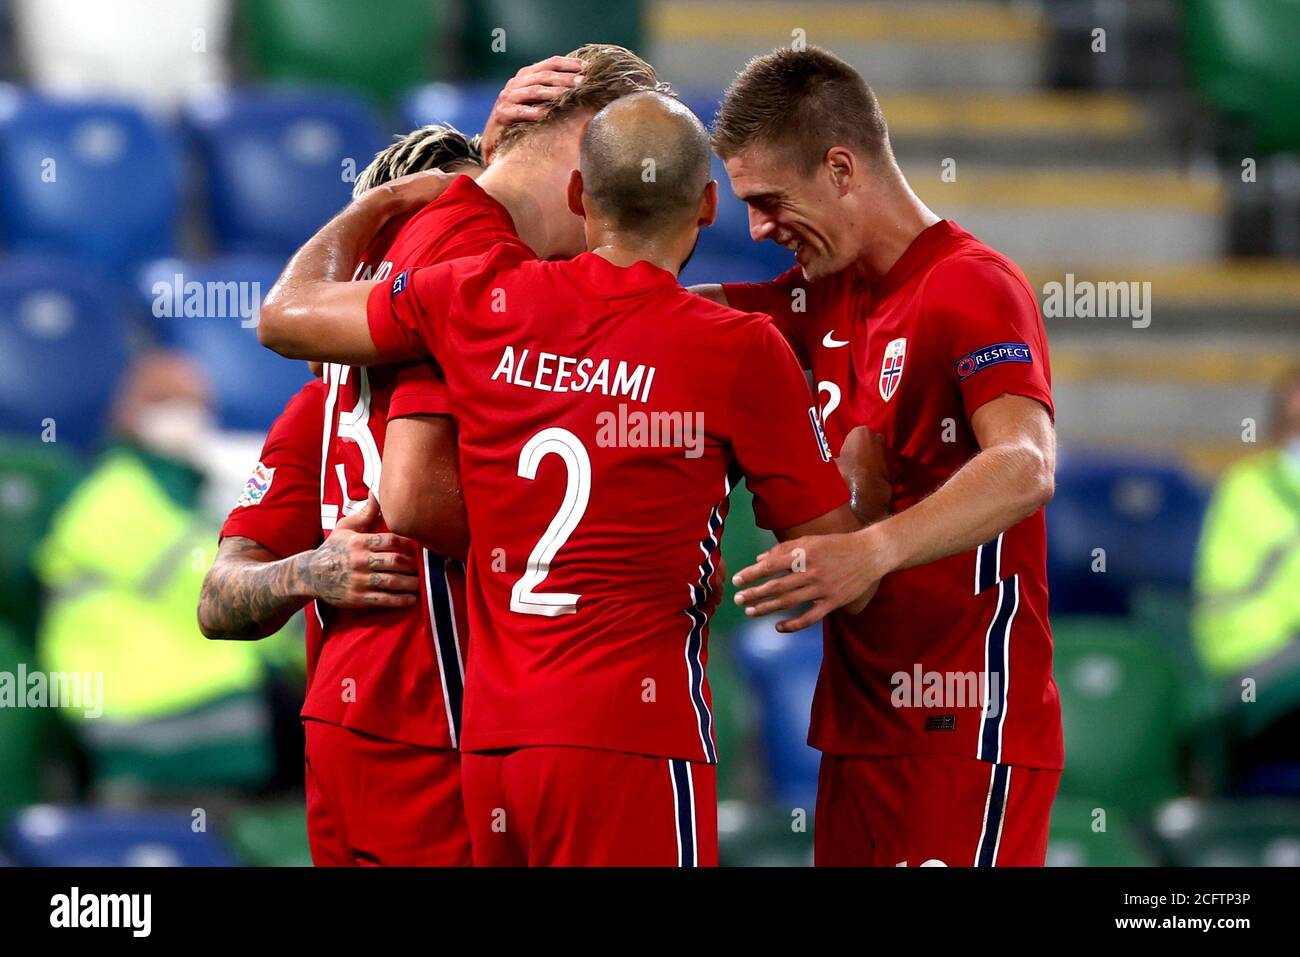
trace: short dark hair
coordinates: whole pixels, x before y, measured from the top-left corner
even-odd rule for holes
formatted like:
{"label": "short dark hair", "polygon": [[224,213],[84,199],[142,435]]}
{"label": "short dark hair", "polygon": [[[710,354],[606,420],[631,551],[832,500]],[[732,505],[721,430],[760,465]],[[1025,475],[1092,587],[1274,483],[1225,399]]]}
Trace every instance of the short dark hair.
{"label": "short dark hair", "polygon": [[584,191],[618,230],[642,236],[655,235],[679,225],[696,210],[711,173],[708,133],[699,119],[684,104],[665,94],[646,91],[623,97],[601,110],[589,124],[582,139],[580,160]]}
{"label": "short dark hair", "polygon": [[725,160],[756,144],[793,156],[802,173],[808,175],[822,162],[828,149],[837,145],[857,147],[871,160],[892,156],[887,126],[875,94],[859,73],[839,57],[819,47],[800,50],[781,48],[751,60],[726,90],[714,126],[712,141],[716,153]]}
{"label": "short dark hair", "polygon": [[583,110],[598,111],[621,96],[640,91],[650,90],[667,93],[672,91],[668,84],[660,81],[653,66],[629,49],[615,44],[588,43],[570,52],[567,56],[585,61],[583,83],[565,90],[551,102],[545,115],[540,120],[515,122],[503,130],[497,149],[501,152],[538,131],[545,130]]}

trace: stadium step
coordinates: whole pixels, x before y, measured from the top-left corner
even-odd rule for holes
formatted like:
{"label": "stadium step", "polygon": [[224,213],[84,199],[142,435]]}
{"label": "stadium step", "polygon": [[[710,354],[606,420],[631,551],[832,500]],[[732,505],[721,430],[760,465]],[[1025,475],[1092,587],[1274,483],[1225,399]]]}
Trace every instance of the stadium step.
{"label": "stadium step", "polygon": [[927,164],[905,163],[902,170],[921,199],[942,216],[950,218],[1025,267],[1044,262],[1068,262],[1080,266],[1116,261],[1195,262],[1217,259],[1223,252],[1226,239],[1226,192],[1216,177],[1184,174],[1177,171],[1111,171],[1081,168],[1013,169],[957,165],[949,183],[944,180],[944,159],[936,156]]}
{"label": "stadium step", "polygon": [[[1294,343],[1282,337],[1248,336],[1208,340],[1202,336],[1144,336],[1134,330],[1068,338],[1056,336],[1056,327],[1049,321],[1058,433],[1063,447],[1075,450],[1093,448],[1171,455],[1202,475],[1215,475],[1234,461],[1260,450],[1265,439],[1271,384],[1295,359]],[[1255,421],[1255,441],[1247,441],[1245,419]]]}
{"label": "stadium step", "polygon": [[[1283,260],[1226,260],[1169,265],[1148,262],[1145,257],[1125,262],[1115,259],[1104,265],[1027,264],[1024,268],[1031,285],[1041,293],[1047,282],[1064,282],[1067,274],[1073,274],[1076,282],[1150,281],[1152,297],[1162,314],[1177,319],[1177,328],[1185,330],[1200,320],[1212,322],[1222,332],[1224,319],[1234,334],[1249,328],[1260,332],[1293,333],[1300,314],[1300,263]],[[1080,330],[1073,327],[1060,323],[1052,332],[1067,334]],[[1175,328],[1152,321],[1152,328],[1170,332]]]}
{"label": "stadium step", "polygon": [[1021,89],[1036,86],[1042,77],[1046,32],[1042,18],[1029,6],[971,0],[964,2],[926,0],[871,3],[821,2],[801,3],[740,0],[668,0],[649,6],[647,29],[650,39],[650,57],[662,74],[674,83],[723,86],[754,54],[803,39],[809,44],[828,46],[862,71],[869,83],[880,88],[932,88]]}
{"label": "stadium step", "polygon": [[1154,348],[1141,348],[1129,343],[1119,346],[1095,346],[1085,349],[1073,344],[1055,349],[1052,356],[1053,374],[1056,382],[1122,380],[1168,386],[1211,388],[1235,387],[1251,381],[1267,382],[1276,378],[1295,361],[1295,357],[1262,344],[1260,348],[1233,351],[1220,346],[1204,345],[1182,348],[1175,345],[1159,345]]}
{"label": "stadium step", "polygon": [[1131,137],[1143,130],[1143,113],[1137,102],[1129,95],[1050,91],[1017,93],[1003,91],[937,94],[923,91],[885,91],[879,98],[895,136],[1009,136],[1031,138]]}
{"label": "stadium step", "polygon": [[878,97],[889,125],[893,148],[902,163],[933,161],[933,157],[955,157],[960,161],[1007,167],[1092,166],[1130,170],[1177,166],[1180,156],[1169,134],[1188,106],[1180,97],[1164,97],[1158,109],[1125,93],[1094,93],[1075,91],[884,91]]}

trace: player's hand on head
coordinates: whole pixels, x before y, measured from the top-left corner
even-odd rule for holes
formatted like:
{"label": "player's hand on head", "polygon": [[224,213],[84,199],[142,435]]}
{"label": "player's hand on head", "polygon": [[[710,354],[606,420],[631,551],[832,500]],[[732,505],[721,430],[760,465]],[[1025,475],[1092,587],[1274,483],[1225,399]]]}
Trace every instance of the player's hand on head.
{"label": "player's hand on head", "polygon": [[809,608],[776,624],[777,631],[792,632],[812,625],[841,606],[851,614],[859,613],[876,593],[881,575],[876,571],[871,551],[858,534],[846,533],[802,537],[781,543],[759,556],[756,562],[736,573],[731,582],[739,589],[735,596],[736,603],[744,608],[747,616],[755,617],[810,604]]}
{"label": "player's hand on head", "polygon": [[316,598],[338,607],[400,607],[414,604],[420,589],[415,542],[394,534],[377,530],[380,516],[377,500],[371,495],[364,507],[340,520],[324,543],[312,553],[308,564],[307,579]]}
{"label": "player's hand on head", "polygon": [[855,517],[865,525],[881,520],[889,515],[892,495],[892,486],[888,477],[883,436],[864,426],[859,426],[848,432],[836,462],[850,492],[850,504]]}
{"label": "player's hand on head", "polygon": [[482,134],[482,148],[485,161],[490,161],[505,129],[516,122],[533,122],[545,116],[549,103],[581,81],[586,62],[575,57],[554,56],[544,60],[521,68],[502,90],[497,99]]}

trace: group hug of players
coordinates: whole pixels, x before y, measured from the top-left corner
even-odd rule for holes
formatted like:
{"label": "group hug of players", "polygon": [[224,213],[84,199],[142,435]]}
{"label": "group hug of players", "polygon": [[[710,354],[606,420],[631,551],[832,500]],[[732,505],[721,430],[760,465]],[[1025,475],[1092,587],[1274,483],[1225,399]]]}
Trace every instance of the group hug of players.
{"label": "group hug of players", "polygon": [[[716,865],[716,748],[706,668],[708,621],[724,590],[719,551],[730,489],[744,478],[759,522],[781,541],[731,579],[747,615],[787,611],[782,632],[823,623],[824,656],[811,716],[810,744],[823,753],[814,817],[817,865],[1041,865],[1064,752],[1048,622],[1043,506],[1053,494],[1054,438],[1047,343],[1033,292],[1014,263],[922,205],[898,169],[877,99],[859,74],[825,49],[781,49],[752,60],[727,90],[710,134],[640,57],[621,47],[593,44],[522,70],[504,89],[481,138],[438,127],[414,131],[378,156],[357,184],[356,199],[293,256],[263,304],[257,333],[264,346],[320,368],[271,428],[255,473],[223,528],[219,556],[205,583],[200,616],[209,638],[260,638],[307,604],[309,680],[305,704],[307,825],[317,865]],[[682,287],[676,276],[715,214],[719,187],[748,204],[752,237],[791,248],[797,265],[768,283]],[[691,449],[610,432],[611,420],[702,423],[703,443]],[[711,148],[725,162],[729,185],[710,181]]]}

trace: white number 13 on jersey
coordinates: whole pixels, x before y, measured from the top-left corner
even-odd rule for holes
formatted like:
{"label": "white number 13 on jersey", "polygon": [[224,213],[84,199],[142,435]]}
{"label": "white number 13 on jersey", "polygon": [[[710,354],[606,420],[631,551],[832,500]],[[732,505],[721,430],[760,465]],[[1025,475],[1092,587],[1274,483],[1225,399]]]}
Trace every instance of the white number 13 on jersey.
{"label": "white number 13 on jersey", "polygon": [[541,461],[548,455],[557,454],[566,464],[567,479],[564,498],[556,514],[528,557],[525,572],[512,588],[510,609],[515,612],[552,617],[576,613],[579,594],[536,591],[549,573],[551,562],[580,522],[588,505],[591,488],[592,470],[589,455],[578,437],[565,429],[554,427],[538,432],[524,445],[519,457],[518,476],[534,481]]}

